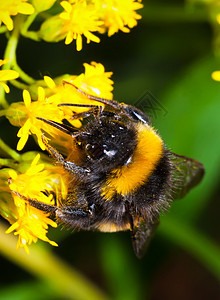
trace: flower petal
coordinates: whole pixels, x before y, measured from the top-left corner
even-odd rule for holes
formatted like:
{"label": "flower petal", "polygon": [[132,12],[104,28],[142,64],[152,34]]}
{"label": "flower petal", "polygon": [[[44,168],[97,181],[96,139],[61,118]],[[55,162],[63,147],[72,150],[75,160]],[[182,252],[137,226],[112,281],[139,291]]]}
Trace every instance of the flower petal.
{"label": "flower petal", "polygon": [[7,84],[6,84],[2,82],[0,82],[0,84],[4,89],[7,94],[8,92],[9,94],[10,90]]}
{"label": "flower petal", "polygon": [[24,102],[26,107],[29,107],[31,104],[31,98],[30,94],[27,90],[23,90],[23,96]]}
{"label": "flower petal", "polygon": [[82,49],[82,37],[79,33],[77,36],[76,43],[76,49],[77,51],[81,51]]}
{"label": "flower petal", "polygon": [[44,80],[47,85],[50,89],[54,89],[56,86],[55,82],[54,81],[51,77],[47,76],[44,76]]}
{"label": "flower petal", "polygon": [[71,12],[72,8],[72,7],[70,3],[66,1],[62,1],[60,4],[64,9],[65,10],[69,13]]}
{"label": "flower petal", "polygon": [[8,13],[3,13],[5,14],[1,14],[1,20],[6,26],[9,31],[13,30],[14,27],[12,18],[10,16]]}
{"label": "flower petal", "polygon": [[19,77],[19,73],[17,71],[11,70],[1,70],[0,73],[0,80],[6,80],[4,81],[11,80],[15,79]]}
{"label": "flower petal", "polygon": [[33,6],[31,6],[33,5],[29,3],[25,3],[23,2],[19,4],[18,9],[18,13],[25,14],[29,15],[34,13],[35,10]]}

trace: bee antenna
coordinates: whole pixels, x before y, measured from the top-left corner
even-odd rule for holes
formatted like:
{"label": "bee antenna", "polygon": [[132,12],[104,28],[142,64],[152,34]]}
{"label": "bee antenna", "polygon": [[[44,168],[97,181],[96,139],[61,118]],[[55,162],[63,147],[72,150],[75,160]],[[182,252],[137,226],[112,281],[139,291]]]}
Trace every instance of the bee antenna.
{"label": "bee antenna", "polygon": [[79,92],[83,95],[84,95],[90,99],[107,105],[116,109],[120,109],[121,108],[120,104],[116,101],[115,100],[111,100],[103,98],[96,96],[91,95],[87,93],[73,84],[73,83],[67,81],[63,81],[63,84],[68,84],[72,86]]}
{"label": "bee antenna", "polygon": [[67,125],[63,124],[50,120],[45,119],[40,117],[37,117],[37,119],[42,121],[61,131],[73,137],[74,137],[80,134],[78,131]]}

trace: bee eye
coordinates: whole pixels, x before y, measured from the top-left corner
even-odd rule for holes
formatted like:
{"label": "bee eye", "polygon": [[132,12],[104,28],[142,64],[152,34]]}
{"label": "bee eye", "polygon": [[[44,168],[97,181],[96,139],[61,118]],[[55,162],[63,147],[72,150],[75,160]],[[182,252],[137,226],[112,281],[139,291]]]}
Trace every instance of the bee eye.
{"label": "bee eye", "polygon": [[99,159],[103,154],[103,149],[100,145],[96,144],[90,145],[92,144],[87,144],[85,148],[87,155],[94,159]]}

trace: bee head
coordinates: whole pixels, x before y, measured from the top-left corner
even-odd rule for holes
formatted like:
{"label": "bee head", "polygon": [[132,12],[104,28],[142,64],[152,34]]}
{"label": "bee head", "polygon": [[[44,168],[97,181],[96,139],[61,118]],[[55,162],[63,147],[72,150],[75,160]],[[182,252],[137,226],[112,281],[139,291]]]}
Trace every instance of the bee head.
{"label": "bee head", "polygon": [[118,120],[106,118],[105,117],[98,120],[94,120],[87,124],[86,128],[84,128],[85,132],[80,135],[76,138],[77,143],[80,145],[81,149],[84,153],[87,162],[92,164],[101,164],[105,166],[114,167],[126,164],[129,158],[132,154],[136,145],[136,140],[135,129],[130,125],[128,125]]}

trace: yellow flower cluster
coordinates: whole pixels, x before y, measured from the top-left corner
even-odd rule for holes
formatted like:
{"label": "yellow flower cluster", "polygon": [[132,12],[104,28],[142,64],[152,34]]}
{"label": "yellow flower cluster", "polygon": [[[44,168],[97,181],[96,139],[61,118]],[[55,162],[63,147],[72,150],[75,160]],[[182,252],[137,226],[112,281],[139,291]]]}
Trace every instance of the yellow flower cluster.
{"label": "yellow flower cluster", "polygon": [[53,10],[55,11],[63,10],[61,12],[55,15],[48,13],[46,18],[41,25],[40,30],[30,34],[25,33],[25,30],[21,30],[22,34],[27,36],[36,40],[43,39],[48,42],[56,42],[65,39],[65,44],[69,44],[74,40],[76,40],[76,48],[78,52],[82,49],[83,39],[84,36],[88,44],[91,41],[99,43],[101,38],[96,35],[107,32],[109,37],[120,30],[124,32],[129,32],[131,27],[132,28],[137,25],[137,20],[141,19],[140,15],[135,11],[143,7],[141,1],[129,0],[66,0],[61,2],[53,0],[34,0],[30,3],[26,0],[9,0],[0,2],[0,26],[3,22],[9,31],[13,30],[14,26],[12,17],[18,14],[34,15],[35,18],[40,13],[49,9],[54,5],[57,7]]}
{"label": "yellow flower cluster", "polygon": [[14,203],[11,208],[13,212],[14,218],[8,218],[9,222],[13,225],[5,232],[8,233],[15,231],[14,235],[18,235],[17,248],[22,247],[29,253],[28,246],[33,242],[35,242],[39,239],[48,242],[54,246],[58,245],[54,242],[49,240],[46,236],[48,229],[48,225],[55,227],[57,227],[57,224],[49,218],[47,214],[31,206],[22,198],[18,196],[15,192],[19,193],[24,197],[32,198],[48,204],[54,205],[55,203],[53,196],[50,192],[55,193],[57,197],[65,197],[67,192],[66,187],[65,177],[61,168],[50,165],[45,166],[43,163],[39,163],[40,156],[38,153],[33,160],[29,168],[23,173],[18,174],[15,170],[11,169],[8,170],[9,182],[9,187],[12,192],[11,194],[14,200]]}
{"label": "yellow flower cluster", "polygon": [[[61,123],[63,119],[67,119],[70,123],[78,128],[81,124],[79,120],[71,120],[73,112],[78,113],[86,109],[84,108],[77,108],[71,109],[63,107],[58,107],[58,104],[64,103],[89,104],[98,104],[90,100],[75,89],[72,85],[61,83],[60,85],[56,85],[55,81],[49,77],[45,77],[45,82],[48,88],[38,87],[38,100],[31,101],[31,94],[26,90],[23,91],[23,96],[24,102],[17,102],[12,104],[6,111],[6,116],[12,125],[21,127],[18,132],[18,136],[20,139],[17,146],[17,150],[22,150],[28,139],[29,135],[33,135],[37,137],[37,140],[42,150],[46,150],[42,140],[42,133],[46,132],[51,136],[57,134],[57,130],[50,125],[36,118],[42,118]],[[110,78],[113,72],[106,72],[102,64],[93,62],[90,64],[84,64],[85,68],[85,73],[81,74],[78,76],[69,76],[68,81],[74,85],[82,89],[87,93],[112,99],[112,86],[113,82]]]}
{"label": "yellow flower cluster", "polygon": [[144,6],[139,1],[127,0],[105,0],[107,1],[98,0],[96,5],[100,11],[101,18],[103,22],[103,25],[100,32],[108,31],[108,37],[116,33],[120,30],[126,33],[130,32],[130,28],[132,28],[137,25],[137,20],[141,19],[140,15],[136,13],[136,10],[140,9]]}
{"label": "yellow flower cluster", "polygon": [[14,26],[13,23],[13,19],[10,17],[15,15],[20,14],[30,15],[34,13],[34,7],[26,0],[8,0],[6,1],[0,1],[0,26],[2,22],[3,23],[4,23],[9,31],[13,30]]}
{"label": "yellow flower cluster", "polygon": [[59,16],[62,23],[61,35],[65,35],[65,43],[70,44],[75,38],[76,42],[76,47],[79,52],[82,48],[82,34],[86,37],[88,43],[92,41],[99,43],[100,39],[92,33],[98,31],[103,22],[99,20],[96,10],[92,6],[87,4],[87,1],[74,1],[73,3],[66,1],[62,1],[61,4],[64,10]]}
{"label": "yellow flower cluster", "polygon": [[[64,79],[72,84],[63,83],[60,79],[45,77],[40,88],[37,82],[38,90],[38,94],[37,99],[31,99],[31,94],[35,95],[36,86],[30,86],[30,92],[24,89],[23,94],[24,102],[16,102],[11,104],[8,109],[5,109],[5,114],[12,125],[21,127],[18,132],[19,141],[17,145],[18,150],[23,149],[30,135],[34,136],[40,147],[44,150],[45,146],[42,140],[42,134],[51,138],[50,142],[65,155],[72,155],[73,151],[73,145],[71,137],[37,118],[42,118],[60,123],[65,119],[71,124],[76,127],[81,126],[80,120],[71,120],[73,115],[90,108],[58,106],[60,103],[89,104],[97,103],[78,91],[73,85],[78,87],[87,93],[112,99],[113,82],[110,78],[113,72],[105,72],[104,66],[99,63],[93,62],[90,64],[84,64],[85,72],[79,75],[69,75]],[[52,245],[57,245],[47,237],[48,225],[56,227],[56,223],[49,218],[47,213],[41,211],[29,204],[28,199],[33,199],[45,203],[58,206],[66,199],[68,187],[68,174],[61,166],[54,166],[52,161],[43,155],[38,155],[31,153],[22,154],[22,160],[12,168],[5,168],[0,171],[0,213],[4,217],[11,223],[11,227],[7,231],[7,233],[14,231],[18,238],[17,248],[22,247],[28,252],[28,246],[39,239],[48,242]],[[10,199],[10,204],[5,205],[6,198]],[[5,178],[8,178],[8,185],[5,185]]]}
{"label": "yellow flower cluster", "polygon": [[61,31],[61,36],[63,33],[66,37],[65,42],[67,44],[71,43],[75,38],[76,42],[76,48],[79,52],[82,48],[82,34],[86,37],[88,43],[92,41],[99,43],[100,39],[91,32],[103,33],[107,31],[109,36],[110,36],[122,29],[123,32],[130,32],[129,28],[132,28],[137,25],[137,20],[141,18],[141,16],[135,12],[144,6],[140,3],[132,0],[105,0],[103,1],[99,0],[93,1],[79,0],[74,1],[68,0],[70,1],[62,1],[60,5],[64,8],[64,12],[59,15],[60,19],[64,22]]}

